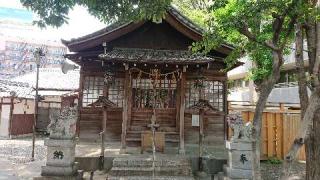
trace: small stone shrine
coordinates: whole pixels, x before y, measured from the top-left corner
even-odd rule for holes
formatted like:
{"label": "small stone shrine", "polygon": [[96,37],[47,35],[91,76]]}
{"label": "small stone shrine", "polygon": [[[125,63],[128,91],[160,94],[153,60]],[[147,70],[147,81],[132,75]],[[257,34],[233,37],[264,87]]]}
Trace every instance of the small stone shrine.
{"label": "small stone shrine", "polygon": [[253,125],[249,122],[244,124],[240,113],[235,113],[234,114],[230,114],[227,118],[230,128],[233,129],[233,135],[230,141],[226,141],[226,147],[228,150],[228,165],[226,168],[226,174],[229,179],[252,179],[253,164],[252,159],[252,145],[253,141],[252,136],[252,131]]}
{"label": "small stone shrine", "polygon": [[75,144],[76,146],[75,137],[76,132],[77,110],[75,107],[63,107],[60,114],[52,115],[50,118],[51,122],[48,127],[49,132],[50,134],[49,138],[45,139],[44,143],[47,147],[47,157],[46,166],[42,166],[41,175],[44,176],[75,176],[77,172],[77,164],[75,161]]}

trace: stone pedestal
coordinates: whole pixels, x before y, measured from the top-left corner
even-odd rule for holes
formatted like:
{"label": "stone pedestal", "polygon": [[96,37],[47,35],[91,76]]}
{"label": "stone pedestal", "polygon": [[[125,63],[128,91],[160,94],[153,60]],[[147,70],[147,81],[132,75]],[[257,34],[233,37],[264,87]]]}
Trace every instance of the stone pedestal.
{"label": "stone pedestal", "polygon": [[77,163],[75,163],[75,147],[76,143],[74,139],[53,139],[47,138],[44,143],[47,147],[47,157],[46,166],[42,166],[41,173],[42,176],[72,176],[76,175],[77,171]]}
{"label": "stone pedestal", "polygon": [[233,180],[234,179],[252,179],[253,166],[252,155],[253,151],[252,150],[252,141],[248,140],[246,141],[240,140],[236,140],[238,141],[227,141],[226,143],[226,147],[228,150],[228,165],[225,170],[228,178]]}

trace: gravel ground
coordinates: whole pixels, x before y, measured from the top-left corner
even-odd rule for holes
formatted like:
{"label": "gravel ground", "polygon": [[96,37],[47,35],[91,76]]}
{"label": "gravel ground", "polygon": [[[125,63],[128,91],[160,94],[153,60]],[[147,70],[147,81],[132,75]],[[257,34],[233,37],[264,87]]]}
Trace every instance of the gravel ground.
{"label": "gravel ground", "polygon": [[37,139],[35,149],[35,161],[31,161],[32,143],[31,138],[25,138],[21,139],[5,140],[0,140],[0,179],[6,179],[10,180],[21,179],[32,179],[36,176],[40,176],[41,166],[45,165],[46,148],[42,139]]}
{"label": "gravel ground", "polygon": [[[0,140],[0,180],[5,179],[11,180],[22,179],[31,179],[36,176],[40,176],[41,166],[45,165],[46,153],[46,147],[44,146],[44,142],[42,138],[37,138],[36,142],[35,153],[35,161],[31,161],[32,141],[30,137],[28,138],[22,138],[10,140]],[[281,171],[282,164],[273,164],[266,162],[262,162],[261,165],[262,175],[265,180],[274,180],[279,178]],[[292,171],[291,180],[305,179],[305,163],[295,162],[293,166]],[[81,149],[82,153],[89,153],[83,150],[92,150],[91,148],[79,146],[83,147],[79,149]],[[92,149],[94,150],[97,148]]]}
{"label": "gravel ground", "polygon": [[[22,139],[4,140],[0,140],[0,158],[5,158],[11,161],[16,164],[26,163],[31,162],[32,146],[32,142],[31,138],[26,138]],[[37,161],[45,159],[46,155],[46,148],[42,139],[38,139],[36,140],[35,149],[35,161]]]}
{"label": "gravel ground", "polygon": [[[261,165],[261,171],[264,180],[272,180],[279,179],[282,168],[282,164],[273,164],[266,162],[262,162]],[[301,162],[294,162],[291,171],[291,175],[290,180],[300,180],[305,179],[305,163]]]}

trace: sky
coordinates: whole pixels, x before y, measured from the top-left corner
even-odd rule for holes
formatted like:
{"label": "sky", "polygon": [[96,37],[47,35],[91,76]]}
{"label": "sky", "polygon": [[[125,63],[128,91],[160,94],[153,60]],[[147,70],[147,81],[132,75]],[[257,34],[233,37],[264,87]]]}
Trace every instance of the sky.
{"label": "sky", "polygon": [[[91,33],[100,29],[107,26],[91,15],[87,12],[86,8],[80,6],[76,6],[69,14],[69,23],[62,26],[63,27],[57,28],[49,27],[45,29],[42,29],[35,27],[36,29],[33,36],[40,38],[46,38],[52,40],[58,40],[63,39],[70,40],[68,39],[79,37]],[[0,8],[2,8],[9,12],[0,13],[0,18],[4,19],[7,13],[8,15],[8,20],[13,20],[9,18],[10,13],[10,9],[14,12],[14,8],[20,10],[17,14],[18,17],[22,15],[19,12],[22,10],[27,10],[21,4],[19,0],[0,0]],[[30,11],[25,14],[31,14],[34,21],[37,17],[37,15]],[[31,21],[27,23],[32,23],[32,19]]]}

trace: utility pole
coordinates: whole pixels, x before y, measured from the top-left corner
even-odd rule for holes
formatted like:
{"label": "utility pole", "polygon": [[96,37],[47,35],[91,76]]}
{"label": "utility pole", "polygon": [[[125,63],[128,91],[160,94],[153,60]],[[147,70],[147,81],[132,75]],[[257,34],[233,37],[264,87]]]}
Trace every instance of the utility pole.
{"label": "utility pole", "polygon": [[41,48],[37,48],[35,52],[34,53],[36,65],[36,80],[35,95],[34,104],[35,102],[34,109],[34,117],[33,128],[32,145],[32,150],[31,161],[34,161],[35,142],[36,134],[36,124],[38,116],[38,104],[39,98],[38,91],[39,73],[40,61],[42,56],[44,56],[43,51]]}

